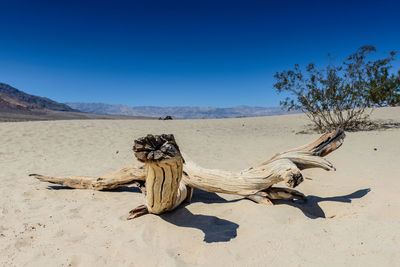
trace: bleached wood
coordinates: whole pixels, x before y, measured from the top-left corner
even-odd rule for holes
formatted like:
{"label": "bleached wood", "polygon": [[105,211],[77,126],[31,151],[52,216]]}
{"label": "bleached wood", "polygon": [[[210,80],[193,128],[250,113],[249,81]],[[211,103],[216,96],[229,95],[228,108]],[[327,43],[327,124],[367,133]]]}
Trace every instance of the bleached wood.
{"label": "bleached wood", "polygon": [[134,184],[139,186],[144,183],[145,179],[144,173],[146,167],[143,163],[136,162],[119,170],[96,177],[80,176],[70,176],[58,177],[48,176],[37,174],[29,174],[29,176],[32,176],[42,181],[60,185],[76,189],[108,190],[109,190]]}
{"label": "bleached wood", "polygon": [[334,166],[320,155],[326,155],[340,147],[343,142],[345,135],[342,130],[338,130],[322,136],[313,142],[304,146],[285,152],[277,154],[271,158],[247,169],[238,172],[234,172],[202,168],[191,162],[187,162],[184,167],[184,173],[183,180],[185,184],[207,191],[248,196],[264,190],[279,182],[285,182],[287,186],[293,188],[303,181],[303,177],[300,170],[311,168],[322,168],[326,170],[335,170]]}
{"label": "bleached wood", "polygon": [[[180,200],[186,198],[186,185],[181,193],[179,188],[182,177],[182,159],[178,158],[176,159],[160,162],[154,162],[148,163],[148,170],[146,178],[146,205],[150,213],[159,214],[173,209]],[[182,200],[178,205],[183,201]]]}
{"label": "bleached wood", "polygon": [[[210,192],[234,194],[244,196],[258,203],[271,204],[271,199],[289,198],[294,199],[304,199],[304,195],[294,190],[272,187],[273,185],[283,181],[289,187],[294,188],[304,180],[300,170],[311,168],[322,168],[326,170],[335,170],[334,166],[322,157],[327,155],[341,146],[345,137],[345,133],[341,129],[322,136],[309,144],[275,155],[271,158],[242,171],[236,172],[203,168],[190,161],[184,162],[173,135],[152,136],[136,139],[134,147],[135,155],[141,163],[132,164],[120,170],[96,178],[84,177],[54,177],[31,174],[40,180],[80,189],[107,190],[132,184],[140,185],[143,191],[147,190],[145,209],[141,206],[131,211],[131,217],[135,218],[148,212],[158,214],[175,208],[185,200],[190,199],[195,187]],[[173,182],[177,178],[179,182]],[[169,183],[163,184],[163,180]]]}
{"label": "bleached wood", "polygon": [[[149,135],[135,140],[133,150],[138,160],[146,164],[146,176],[145,180],[146,184],[146,207],[148,213],[159,214],[172,210],[178,206],[186,199],[190,197],[191,193],[186,185],[181,182],[183,171],[183,158],[173,135],[163,135],[157,136]],[[130,212],[130,219],[143,215],[143,208],[136,208]]]}
{"label": "bleached wood", "polygon": [[294,187],[302,181],[302,176],[299,170],[294,163],[287,159],[281,159],[272,162],[265,166],[253,167],[242,171],[236,172],[208,169],[200,167],[191,162],[187,162],[184,170],[187,175],[183,177],[184,183],[190,186],[211,192],[232,194],[246,196],[256,193],[284,180],[288,186]]}

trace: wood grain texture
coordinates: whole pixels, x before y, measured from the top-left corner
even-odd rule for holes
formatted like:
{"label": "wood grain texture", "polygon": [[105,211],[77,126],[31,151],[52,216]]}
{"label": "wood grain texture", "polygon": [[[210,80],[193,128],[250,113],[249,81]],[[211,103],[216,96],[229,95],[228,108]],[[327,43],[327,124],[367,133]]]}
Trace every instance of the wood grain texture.
{"label": "wood grain texture", "polygon": [[145,180],[144,171],[145,173],[146,166],[138,162],[136,162],[119,170],[96,177],[80,176],[69,176],[59,177],[49,176],[37,174],[29,174],[29,176],[33,176],[41,181],[60,185],[76,189],[88,189],[100,191],[103,190],[110,190],[131,185],[141,186]]}
{"label": "wood grain texture", "polygon": [[[246,197],[258,203],[271,204],[271,199],[287,198],[292,199],[305,199],[304,195],[297,191],[286,188],[271,187],[275,184],[283,181],[289,188],[294,188],[304,181],[301,170],[311,168],[321,168],[329,171],[335,169],[333,165],[323,157],[339,148],[343,142],[346,134],[340,129],[333,132],[325,134],[309,144],[278,154],[251,167],[238,172],[203,168],[190,161],[185,162],[173,134],[149,135],[135,140],[133,150],[139,162],[128,166],[120,170],[95,178],[77,176],[57,177],[45,176],[37,174],[30,174],[40,180],[79,189],[108,190],[133,184],[139,186],[146,195],[146,212],[141,208],[137,209],[141,216],[147,212],[158,214],[174,209],[186,200],[190,201],[194,187],[206,191],[211,192],[233,194]],[[136,217],[135,212],[131,212],[131,217]]]}

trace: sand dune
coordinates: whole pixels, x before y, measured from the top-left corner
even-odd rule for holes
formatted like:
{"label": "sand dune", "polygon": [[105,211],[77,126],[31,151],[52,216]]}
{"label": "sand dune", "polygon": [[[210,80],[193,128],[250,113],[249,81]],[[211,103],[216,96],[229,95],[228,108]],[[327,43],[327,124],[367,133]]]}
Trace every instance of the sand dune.
{"label": "sand dune", "polygon": [[[336,167],[338,171],[308,170],[304,173],[313,180],[306,180],[297,188],[309,198],[308,203],[282,201],[273,206],[263,206],[234,196],[196,191],[191,204],[163,216],[147,215],[132,221],[125,220],[129,210],[143,203],[144,199],[136,188],[124,188],[110,192],[98,192],[83,190],[72,190],[40,182],[27,176],[30,172],[52,175],[99,175],[127,165],[134,160],[131,148],[134,139],[149,133],[173,133],[184,153],[203,167],[237,170],[247,167],[278,152],[304,144],[318,136],[297,134],[308,122],[302,114],[252,118],[209,120],[160,121],[140,120],[135,121],[103,120],[56,121],[0,123],[0,266],[184,266],[188,265],[243,266],[296,266],[337,265],[358,266],[367,265],[392,266],[400,264],[400,144],[400,129],[396,128],[378,131],[348,133],[343,146],[327,157]],[[390,119],[400,123],[400,107],[379,109],[373,114],[373,118]]]}

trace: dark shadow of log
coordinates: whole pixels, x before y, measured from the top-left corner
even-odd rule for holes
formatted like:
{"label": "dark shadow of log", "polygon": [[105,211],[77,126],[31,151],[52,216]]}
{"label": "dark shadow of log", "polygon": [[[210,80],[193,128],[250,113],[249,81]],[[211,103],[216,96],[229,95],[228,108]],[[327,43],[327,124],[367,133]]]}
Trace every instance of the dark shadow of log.
{"label": "dark shadow of log", "polygon": [[[96,191],[99,192],[125,192],[138,193],[142,193],[139,187],[131,186],[129,187],[121,187],[109,190]],[[52,186],[48,186],[47,189],[52,190],[77,190],[71,187],[54,185]]]}
{"label": "dark shadow of log", "polygon": [[168,212],[159,216],[162,218],[162,219],[177,226],[184,227],[195,228],[200,230],[204,233],[204,237],[203,241],[207,243],[222,242],[227,242],[236,237],[239,225],[228,220],[222,219],[215,216],[203,215],[192,214],[189,210],[184,207],[176,209],[172,212]]}
{"label": "dark shadow of log", "polygon": [[74,188],[69,187],[65,186],[57,185],[52,186],[54,185],[50,186],[48,186],[47,189],[50,190],[74,190]]}
{"label": "dark shadow of log", "polygon": [[312,195],[307,195],[307,201],[297,200],[298,201],[282,200],[273,200],[273,203],[277,205],[284,204],[292,206],[298,208],[302,211],[304,215],[311,219],[322,218],[326,218],[325,212],[323,210],[319,205],[320,202],[329,201],[339,202],[346,203],[351,203],[353,199],[358,199],[363,197],[369,193],[372,190],[369,188],[365,189],[361,189],[350,194],[341,196],[329,197],[324,198]]}
{"label": "dark shadow of log", "polygon": [[191,203],[194,203],[199,202],[207,204],[218,203],[228,203],[237,202],[244,199],[242,197],[238,196],[238,199],[231,200],[227,200],[219,196],[218,194],[211,192],[204,191],[196,188],[194,188],[193,196],[191,200]]}
{"label": "dark shadow of log", "polygon": [[[194,203],[199,202],[207,204],[220,203],[230,203],[237,202],[244,199],[241,197],[239,195],[237,199],[230,200],[227,200],[219,196],[218,194],[211,192],[204,191],[196,188],[194,188],[194,191],[192,199],[191,198],[191,203]],[[142,193],[140,189],[138,187],[134,186],[125,186],[127,187],[122,187],[109,190],[103,190],[98,192],[125,192],[138,193]],[[47,189],[52,190],[74,190],[74,188],[67,187],[67,186],[56,185],[52,185],[47,187]]]}
{"label": "dark shadow of log", "polygon": [[138,193],[142,193],[139,187],[133,186],[129,186],[131,187],[122,187],[110,190],[103,190],[103,192],[125,192]]}

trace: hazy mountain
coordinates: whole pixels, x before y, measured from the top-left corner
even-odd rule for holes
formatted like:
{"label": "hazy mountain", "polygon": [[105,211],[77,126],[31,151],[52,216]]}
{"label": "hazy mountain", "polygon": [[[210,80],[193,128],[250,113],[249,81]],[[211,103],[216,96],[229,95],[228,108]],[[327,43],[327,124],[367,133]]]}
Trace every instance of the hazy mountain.
{"label": "hazy mountain", "polygon": [[246,117],[263,116],[284,114],[288,113],[283,111],[278,107],[260,107],[240,106],[229,108],[205,107],[168,107],[142,106],[132,107],[124,105],[113,105],[101,103],[65,103],[75,109],[85,112],[103,114],[118,114],[138,116],[164,117],[168,115],[172,116],[173,118],[190,119],[213,118],[225,118]]}
{"label": "hazy mountain", "polygon": [[[0,83],[0,121],[26,120],[69,119],[153,119],[150,117],[164,117],[168,115],[174,118],[189,119],[216,118],[224,118],[249,117],[285,114],[279,107],[264,108],[266,107],[259,107],[241,106],[229,108],[205,107],[165,107],[145,106],[133,107],[122,105],[112,105],[101,103],[69,103],[65,104],[57,102],[47,98],[28,94],[13,87],[7,84]],[[99,114],[108,114],[106,115],[97,115]]]}
{"label": "hazy mountain", "polygon": [[0,121],[21,121],[44,120],[61,120],[84,119],[119,119],[117,120],[126,119],[155,119],[150,117],[138,116],[109,115],[99,114],[94,114],[84,113],[74,109],[65,104],[59,103],[48,98],[31,95],[17,89],[9,85],[0,82]]}
{"label": "hazy mountain", "polygon": [[47,98],[31,95],[17,89],[9,85],[4,83],[0,83],[0,110],[4,110],[11,111],[13,110],[18,111],[43,110],[65,111],[69,112],[73,111],[77,111],[65,104],[57,102]]}

